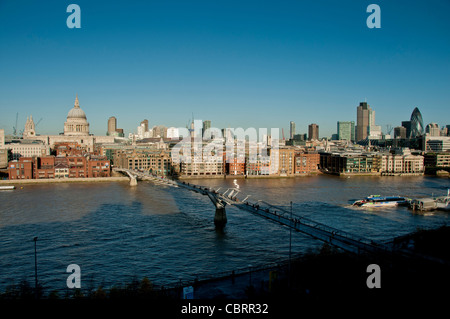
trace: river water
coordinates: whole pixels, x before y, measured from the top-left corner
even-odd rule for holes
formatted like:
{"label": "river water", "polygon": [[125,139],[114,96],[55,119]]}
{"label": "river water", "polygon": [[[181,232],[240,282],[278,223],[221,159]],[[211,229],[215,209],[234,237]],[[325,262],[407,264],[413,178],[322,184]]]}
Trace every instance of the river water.
{"label": "river water", "polygon": [[[126,182],[106,182],[102,183],[81,183],[25,185],[12,191],[0,191],[0,291],[4,291],[8,285],[17,284],[24,280],[34,283],[34,237],[38,237],[37,252],[39,282],[48,290],[62,290],[66,288],[66,269],[69,264],[78,264],[81,269],[82,288],[103,286],[108,287],[147,277],[159,286],[217,274],[287,259],[289,252],[289,229],[238,208],[227,206],[228,223],[223,231],[216,230],[213,221],[215,209],[208,197],[183,189],[157,185],[152,182],[140,182],[137,187],[130,187]],[[417,215],[405,207],[370,210],[350,208],[350,201],[373,194],[418,197],[446,194],[450,184],[450,180],[430,177],[358,177],[344,178],[321,176],[278,179],[236,179],[242,194],[250,195],[249,202],[263,201],[289,209],[292,200],[294,213],[350,233],[378,241],[385,241],[421,228],[436,228],[449,223],[449,213],[440,211]],[[292,233],[292,254],[300,254],[318,249],[322,243],[300,233]],[[195,184],[224,189],[234,186],[233,178],[190,181]]]}

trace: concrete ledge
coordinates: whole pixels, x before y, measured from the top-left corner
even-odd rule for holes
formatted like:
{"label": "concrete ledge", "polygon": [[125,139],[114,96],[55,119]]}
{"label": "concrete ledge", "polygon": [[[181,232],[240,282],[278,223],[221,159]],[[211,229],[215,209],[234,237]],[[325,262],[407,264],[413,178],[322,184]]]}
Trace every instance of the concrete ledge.
{"label": "concrete ledge", "polygon": [[72,178],[50,179],[33,179],[11,180],[0,180],[0,185],[26,184],[31,184],[54,183],[69,183],[92,182],[129,182],[129,177],[98,177],[96,178]]}

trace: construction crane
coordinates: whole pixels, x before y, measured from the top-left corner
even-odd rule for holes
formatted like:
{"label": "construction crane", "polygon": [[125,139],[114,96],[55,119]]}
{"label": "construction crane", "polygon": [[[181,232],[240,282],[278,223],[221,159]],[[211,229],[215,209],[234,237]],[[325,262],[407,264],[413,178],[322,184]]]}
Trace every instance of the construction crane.
{"label": "construction crane", "polygon": [[40,122],[41,122],[43,118],[39,118],[41,119],[35,124],[35,129],[37,127]]}
{"label": "construction crane", "polygon": [[16,136],[17,132],[18,120],[18,113],[16,113],[15,127],[14,125],[13,128],[13,136]]}
{"label": "construction crane", "polygon": [[386,127],[388,136],[389,135],[390,135],[392,131],[393,127],[391,124],[387,124]]}

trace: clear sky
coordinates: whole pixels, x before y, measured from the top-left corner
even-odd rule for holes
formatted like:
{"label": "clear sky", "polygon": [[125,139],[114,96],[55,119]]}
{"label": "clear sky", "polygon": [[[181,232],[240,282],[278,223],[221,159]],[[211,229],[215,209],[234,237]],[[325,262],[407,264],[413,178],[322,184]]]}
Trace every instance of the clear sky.
{"label": "clear sky", "polygon": [[[42,119],[37,128],[37,134],[57,134],[62,131],[68,111],[73,107],[76,93],[90,124],[91,133],[105,135],[107,128],[107,118],[115,116],[126,134],[135,130],[141,121],[147,117],[150,126],[157,125],[184,127],[191,118],[211,120],[214,127],[280,127],[288,137],[289,121],[295,121],[297,133],[306,133],[308,124],[318,123],[321,137],[336,133],[336,121],[356,121],[356,106],[365,99],[376,112],[376,121],[385,131],[386,125],[399,126],[402,120],[408,120],[415,106],[421,110],[425,123],[436,122],[441,126],[450,124],[450,0],[411,1],[389,0],[246,1],[220,0],[198,1],[108,1],[82,0],[32,1],[0,0],[0,127],[10,134],[19,112],[18,128],[22,130],[27,116],[33,115],[35,123]],[[67,5],[77,3],[81,9],[81,29],[69,29],[66,24]],[[373,2],[381,7],[381,29],[368,29],[366,7]]]}

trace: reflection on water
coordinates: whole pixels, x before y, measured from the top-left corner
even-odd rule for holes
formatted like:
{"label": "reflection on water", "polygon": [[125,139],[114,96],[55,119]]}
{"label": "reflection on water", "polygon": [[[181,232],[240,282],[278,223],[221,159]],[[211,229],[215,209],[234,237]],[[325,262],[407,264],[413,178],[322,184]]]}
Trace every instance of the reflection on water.
{"label": "reflection on water", "polygon": [[[289,232],[287,228],[233,207],[227,207],[228,224],[222,232],[215,230],[213,222],[214,208],[208,197],[185,190],[143,182],[133,188],[126,183],[97,183],[26,185],[21,189],[0,193],[0,292],[8,285],[26,279],[32,282],[34,274],[34,237],[38,236],[38,264],[40,282],[49,289],[65,289],[66,266],[74,262],[81,267],[84,285],[112,285],[147,276],[157,284],[166,284],[185,279],[248,267],[249,261],[255,266],[289,256]],[[373,194],[384,195],[402,195],[412,197],[445,194],[450,185],[448,179],[421,177],[361,177],[343,178],[328,176],[281,179],[236,179],[241,191],[253,202],[261,200],[287,208],[292,200],[294,213],[342,230],[375,240],[383,241],[413,231],[418,227],[433,228],[448,223],[448,213],[436,211],[426,215],[416,214],[404,207],[369,210],[350,207],[350,201]],[[297,232],[293,237],[292,252],[299,253],[320,247],[321,243]],[[234,186],[233,179],[203,179],[190,182],[223,190]]]}

